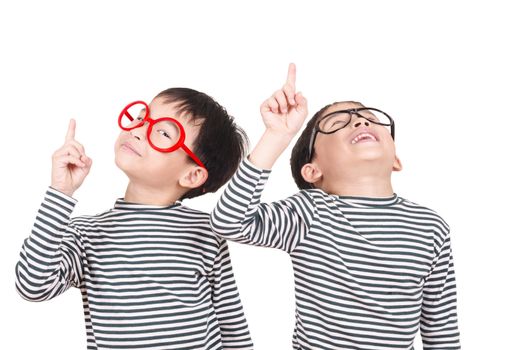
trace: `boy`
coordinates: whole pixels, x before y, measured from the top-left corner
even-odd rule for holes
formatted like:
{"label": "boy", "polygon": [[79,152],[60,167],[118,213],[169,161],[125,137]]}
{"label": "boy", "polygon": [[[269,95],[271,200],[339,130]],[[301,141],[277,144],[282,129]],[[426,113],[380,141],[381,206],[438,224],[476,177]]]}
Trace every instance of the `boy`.
{"label": "boy", "polygon": [[69,217],[77,201],[71,197],[89,172],[92,162],[81,144],[75,140],[75,121],[71,120],[64,145],[54,153],[52,161],[52,180],[38,213],[32,232],[24,243],[16,269],[16,287],[22,298],[33,301],[50,300],[73,286],[81,290],[84,305],[88,349],[252,349],[252,344],[230,263],[226,242],[212,235],[209,225],[209,215],[182,205],[181,200],[217,190],[232,176],[242,158],[247,143],[245,134],[235,124],[224,108],[206,94],[186,88],[172,88],[159,93],[149,105],[140,101],[129,104],[118,117],[122,131],[115,144],[115,163],[130,179],[124,198],[116,200],[114,208],[95,216]]}
{"label": "boy", "polygon": [[391,183],[391,172],[402,169],[394,145],[394,121],[381,110],[366,108],[357,102],[339,102],[324,107],[310,120],[293,149],[291,159],[292,173],[301,191],[287,199],[269,204],[258,203],[273,164],[300,128],[307,114],[307,104],[303,96],[295,91],[295,67],[291,64],[286,85],[261,105],[261,112],[266,128],[262,138],[234,176],[211,215],[212,229],[222,237],[244,243],[281,249],[290,254],[294,268],[296,301],[296,322],[293,340],[293,349],[412,349],[415,336],[420,326],[424,349],[459,349],[455,285],[448,226],[436,213],[394,194]]}

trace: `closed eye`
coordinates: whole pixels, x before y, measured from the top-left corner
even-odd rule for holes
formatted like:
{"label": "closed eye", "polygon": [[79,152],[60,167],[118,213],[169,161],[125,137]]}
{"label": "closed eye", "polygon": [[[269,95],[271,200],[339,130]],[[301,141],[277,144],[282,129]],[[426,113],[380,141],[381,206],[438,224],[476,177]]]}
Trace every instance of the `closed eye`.
{"label": "closed eye", "polygon": [[345,122],[346,121],[338,120],[336,121],[334,121],[331,126],[332,127],[344,124]]}

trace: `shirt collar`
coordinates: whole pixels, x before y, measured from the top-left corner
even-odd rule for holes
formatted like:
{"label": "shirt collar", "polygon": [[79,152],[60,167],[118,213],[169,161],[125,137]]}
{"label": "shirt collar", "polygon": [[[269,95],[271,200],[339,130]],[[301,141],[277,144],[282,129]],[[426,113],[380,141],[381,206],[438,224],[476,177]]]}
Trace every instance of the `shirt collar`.
{"label": "shirt collar", "polygon": [[173,209],[181,206],[181,201],[177,201],[170,205],[165,206],[153,205],[134,203],[125,201],[124,198],[120,198],[115,201],[114,209],[125,210],[164,210]]}
{"label": "shirt collar", "polygon": [[401,200],[395,192],[392,196],[388,197],[368,197],[346,196],[341,196],[333,195],[333,197],[346,203],[352,205],[371,207],[384,207],[393,205],[399,202]]}

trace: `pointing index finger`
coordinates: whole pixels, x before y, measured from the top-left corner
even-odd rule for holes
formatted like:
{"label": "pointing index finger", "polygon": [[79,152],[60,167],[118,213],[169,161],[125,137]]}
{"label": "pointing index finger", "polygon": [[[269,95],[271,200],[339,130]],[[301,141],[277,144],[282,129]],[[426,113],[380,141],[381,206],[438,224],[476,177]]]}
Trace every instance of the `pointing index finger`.
{"label": "pointing index finger", "polygon": [[296,67],[294,63],[290,63],[289,65],[287,79],[286,84],[289,85],[295,90],[296,76]]}
{"label": "pointing index finger", "polygon": [[75,133],[76,123],[75,119],[70,119],[68,130],[66,135],[65,140],[68,141],[74,140],[75,136]]}

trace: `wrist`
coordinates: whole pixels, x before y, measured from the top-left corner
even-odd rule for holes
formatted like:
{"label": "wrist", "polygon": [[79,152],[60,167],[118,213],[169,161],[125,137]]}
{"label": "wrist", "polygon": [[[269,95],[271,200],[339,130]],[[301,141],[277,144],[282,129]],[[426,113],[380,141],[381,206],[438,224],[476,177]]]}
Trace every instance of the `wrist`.
{"label": "wrist", "polygon": [[56,186],[52,184],[51,183],[50,187],[55,190],[59,192],[60,192],[65,195],[73,198],[73,195],[75,191],[71,190],[67,190],[62,188],[59,187],[61,186]]}
{"label": "wrist", "polygon": [[264,139],[267,143],[277,145],[275,146],[280,147],[287,148],[287,147],[295,135],[295,133],[289,133],[284,131],[280,131],[271,129],[266,129],[261,138],[261,140]]}
{"label": "wrist", "polygon": [[275,162],[278,158],[288,146],[293,137],[293,136],[283,132],[279,132],[267,129],[264,133],[251,153],[249,157],[250,162],[257,167],[263,169],[270,170]]}

